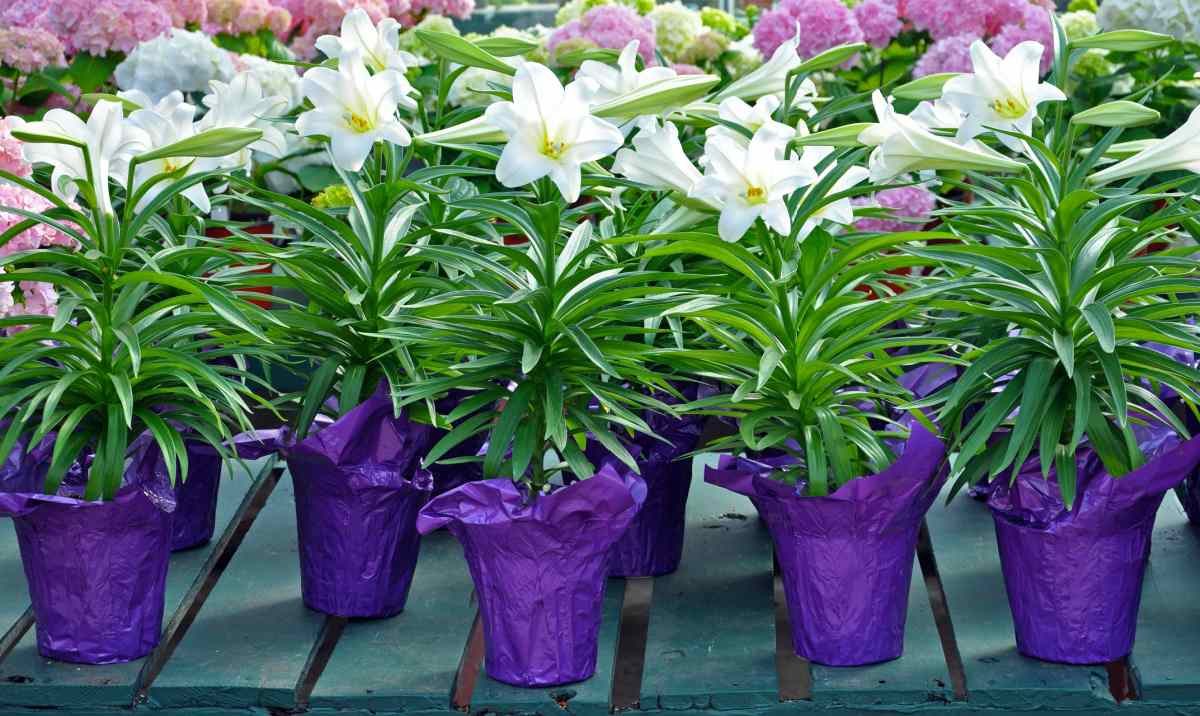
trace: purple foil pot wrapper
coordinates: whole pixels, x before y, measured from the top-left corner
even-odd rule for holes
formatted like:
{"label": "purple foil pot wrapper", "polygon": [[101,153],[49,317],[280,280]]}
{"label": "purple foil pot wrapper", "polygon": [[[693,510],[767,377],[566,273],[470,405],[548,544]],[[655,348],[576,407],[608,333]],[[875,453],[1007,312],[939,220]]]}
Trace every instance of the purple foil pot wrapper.
{"label": "purple foil pot wrapper", "polygon": [[[188,440],[186,444],[188,459],[187,478],[175,485],[176,505],[174,516],[170,549],[176,551],[191,549],[208,543],[214,535],[222,462],[220,455],[209,446]],[[155,469],[165,471],[165,464],[160,453]]]}
{"label": "purple foil pot wrapper", "polygon": [[794,652],[817,663],[833,666],[855,666],[890,660],[902,655],[907,605],[920,523],[938,493],[945,471],[938,472],[946,450],[941,440],[917,425],[896,461],[882,473],[852,480],[826,497],[805,496],[795,487],[769,477],[786,462],[775,458],[768,463],[722,455],[716,468],[706,468],[705,481],[750,497],[766,523],[774,541],[791,618]]}
{"label": "purple foil pot wrapper", "polygon": [[1097,664],[1123,658],[1131,652],[1156,513],[1165,493],[1200,465],[1200,437],[1182,444],[1168,428],[1150,431],[1139,430],[1139,440],[1149,459],[1143,466],[1118,479],[1109,475],[1094,452],[1082,446],[1077,455],[1077,496],[1072,511],[1065,510],[1052,469],[1050,479],[1043,479],[1037,459],[1025,464],[1013,485],[998,480],[988,501],[993,514],[1002,569],[1013,619],[1017,646],[1021,654],[1048,661],[1078,664]]}
{"label": "purple foil pot wrapper", "polygon": [[158,644],[161,635],[174,496],[169,483],[159,480],[145,451],[136,455],[115,498],[105,503],[81,500],[86,472],[85,463],[73,466],[56,495],[46,495],[42,491],[53,443],[51,435],[26,456],[14,451],[0,471],[0,515],[12,516],[36,621],[36,641],[40,655],[56,660],[89,664],[119,663],[143,658]]}
{"label": "purple foil pot wrapper", "polygon": [[505,478],[472,482],[431,500],[422,510],[416,526],[424,534],[445,526],[461,542],[479,600],[485,638],[485,664],[489,677],[520,687],[542,687],[582,681],[594,675],[610,547],[622,536],[646,497],[645,483],[632,474],[621,475],[606,464],[593,476],[556,489],[545,495],[531,496]]}
{"label": "purple foil pot wrapper", "polygon": [[284,450],[295,490],[303,602],[312,609],[328,614],[349,617],[387,617],[402,611],[407,598],[419,552],[420,536],[416,529],[417,514],[427,500],[433,485],[428,473],[418,466],[430,444],[433,428],[394,416],[391,398],[382,390],[314,435]]}
{"label": "purple foil pot wrapper", "polygon": [[[664,443],[649,436],[639,435],[625,442],[638,463],[640,477],[646,482],[646,499],[626,531],[610,550],[610,577],[641,577],[666,575],[677,570],[682,556],[686,522],[686,506],[692,479],[692,459],[679,459],[695,449],[703,430],[703,416],[689,416],[672,420],[663,416],[659,425],[653,426],[656,433],[671,443]],[[609,463],[617,473],[631,472],[629,468],[596,444],[589,444],[588,458],[597,464]]]}

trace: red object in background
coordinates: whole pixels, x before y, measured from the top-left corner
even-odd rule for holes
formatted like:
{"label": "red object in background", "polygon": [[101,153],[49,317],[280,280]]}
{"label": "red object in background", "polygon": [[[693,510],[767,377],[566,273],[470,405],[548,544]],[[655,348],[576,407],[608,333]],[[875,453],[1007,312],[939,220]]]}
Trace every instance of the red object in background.
{"label": "red object in background", "polygon": [[[241,229],[247,233],[258,235],[270,235],[275,233],[274,226],[268,223],[250,226]],[[227,238],[233,236],[232,232],[222,227],[210,227],[205,230],[205,235],[210,238]],[[249,286],[245,290],[266,295],[272,295],[272,288],[268,286]],[[251,303],[268,310],[271,306],[271,302],[251,299]],[[252,271],[251,273],[262,274],[271,274],[271,266],[263,266]]]}

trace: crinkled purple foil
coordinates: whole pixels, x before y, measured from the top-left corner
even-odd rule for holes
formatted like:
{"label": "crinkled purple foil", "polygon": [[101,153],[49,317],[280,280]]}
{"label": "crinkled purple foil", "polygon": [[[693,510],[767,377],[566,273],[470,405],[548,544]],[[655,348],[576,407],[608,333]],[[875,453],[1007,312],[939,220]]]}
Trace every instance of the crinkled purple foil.
{"label": "crinkled purple foil", "polygon": [[770,478],[788,460],[782,457],[768,463],[722,455],[717,467],[706,469],[705,480],[749,497],[767,524],[775,544],[791,618],[794,652],[817,663],[835,666],[863,665],[894,659],[902,654],[908,596],[920,523],[937,494],[945,473],[939,471],[946,450],[941,440],[918,425],[897,460],[880,474],[852,480],[826,497],[804,496],[798,488]]}
{"label": "crinkled purple foil", "polygon": [[423,534],[446,526],[463,546],[479,599],[486,644],[485,664],[489,677],[521,687],[549,686],[580,681],[592,677],[596,666],[599,630],[610,548],[621,537],[646,497],[645,483],[632,474],[620,475],[607,464],[591,477],[557,489],[546,495],[530,496],[505,478],[471,482],[431,500],[422,510],[416,525]]}
{"label": "crinkled purple foil", "polygon": [[998,480],[988,501],[993,513],[1003,573],[1013,618],[1018,649],[1022,654],[1049,661],[1082,664],[1102,663],[1122,658],[1131,652],[1155,517],[1164,494],[1200,466],[1200,437],[1181,444],[1170,429],[1139,430],[1139,441],[1150,458],[1145,465],[1118,479],[1109,475],[1094,452],[1085,446],[1078,450],[1076,503],[1069,512],[1063,504],[1053,470],[1049,479],[1043,479],[1037,459],[1025,463],[1013,486]]}
{"label": "crinkled purple foil", "polygon": [[23,443],[7,457],[0,474],[0,514],[13,517],[37,625],[37,646],[41,656],[62,661],[92,664],[127,662],[145,656],[159,643],[164,609],[164,592],[175,497],[168,483],[159,480],[144,453],[136,456],[125,476],[125,483],[110,502],[83,501],[88,456],[72,467],[56,495],[42,493],[53,444],[52,435],[25,455]]}
{"label": "crinkled purple foil", "polygon": [[317,433],[286,449],[288,467],[294,482],[303,598],[309,607],[327,614],[350,617],[386,617],[400,612],[405,604],[419,552],[420,538],[415,526],[417,515],[433,487],[428,471],[420,469],[420,461],[430,446],[433,427],[394,417],[391,399],[383,389]]}

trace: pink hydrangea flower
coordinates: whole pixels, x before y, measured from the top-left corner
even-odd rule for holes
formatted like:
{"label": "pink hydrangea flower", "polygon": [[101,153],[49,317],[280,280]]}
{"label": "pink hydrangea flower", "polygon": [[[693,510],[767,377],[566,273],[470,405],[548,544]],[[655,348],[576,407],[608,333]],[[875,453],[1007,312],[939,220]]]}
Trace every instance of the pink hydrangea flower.
{"label": "pink hydrangea flower", "polygon": [[0,64],[16,69],[24,73],[31,73],[52,66],[61,66],[66,64],[63,45],[56,35],[36,27],[14,27],[10,29],[0,28]]}
{"label": "pink hydrangea flower", "polygon": [[978,37],[987,34],[988,22],[995,0],[907,0],[905,7],[905,15],[917,29],[926,31],[936,40],[957,35],[972,34]]}
{"label": "pink hydrangea flower", "polygon": [[340,34],[340,27],[343,17],[352,10],[360,8],[364,10],[373,22],[377,23],[384,18],[390,16],[391,10],[388,0],[278,0],[275,4],[288,10],[293,20],[293,29],[297,34],[291,48],[303,58],[311,58],[316,55],[315,42],[320,36],[329,34],[336,35]]}
{"label": "pink hydrangea flower", "polygon": [[[78,248],[76,240],[45,224],[39,224],[19,234],[0,247],[0,256],[6,256],[16,252],[56,246],[74,249]],[[12,184],[0,184],[0,207],[9,207],[35,213],[45,212],[52,207],[51,203],[32,191]],[[0,209],[0,234],[26,219],[22,215]]]}
{"label": "pink hydrangea flower", "polygon": [[853,9],[854,18],[862,31],[863,37],[866,42],[877,48],[885,48],[900,32],[903,25],[896,5],[893,0],[864,0]]}
{"label": "pink hydrangea flower", "polygon": [[[927,220],[936,206],[936,196],[929,190],[921,186],[907,186],[879,191],[872,197],[858,197],[851,201],[857,206],[874,206],[890,209],[893,216]],[[895,232],[915,230],[920,227],[919,223],[888,219],[865,218],[857,221],[854,225],[856,230],[867,232]]]}
{"label": "pink hydrangea flower", "polygon": [[13,13],[30,24],[51,32],[61,40],[68,54],[82,51],[97,55],[104,55],[111,51],[129,52],[140,42],[154,38],[168,31],[172,26],[172,15],[160,4],[151,0],[56,0],[43,3],[43,11],[31,17],[27,7],[22,6]]}
{"label": "pink hydrangea flower", "polygon": [[[0,317],[5,317],[13,310],[15,303],[13,293],[14,287],[12,281],[0,281]],[[4,273],[3,268],[0,268],[0,274]]]}
{"label": "pink hydrangea flower", "polygon": [[989,42],[989,47],[1002,58],[1014,47],[1024,41],[1036,41],[1044,47],[1041,64],[1041,73],[1048,72],[1053,62],[1053,28],[1048,14],[1044,8],[1027,4],[1023,11],[1022,21],[1006,24]]}
{"label": "pink hydrangea flower", "polygon": [[58,295],[52,284],[44,282],[28,281],[20,281],[19,285],[23,298],[23,308],[21,315],[53,316],[57,313]]}
{"label": "pink hydrangea flower", "polygon": [[469,19],[473,13],[475,8],[475,0],[411,0],[411,6],[400,11],[399,6],[403,4],[407,4],[408,0],[392,0],[393,4],[391,12],[393,16],[400,20],[402,24],[409,27],[414,26],[427,15],[438,15],[461,19]]}
{"label": "pink hydrangea flower", "polygon": [[679,75],[696,75],[705,74],[704,70],[697,66],[692,64],[680,63],[671,64],[671,68]]}
{"label": "pink hydrangea flower", "polygon": [[20,120],[9,118],[0,118],[0,169],[21,177],[29,177],[32,173],[32,167],[24,158],[22,154],[22,143],[11,135],[11,131]]}
{"label": "pink hydrangea flower", "polygon": [[940,39],[931,44],[915,65],[913,71],[914,79],[933,74],[953,72],[958,73],[970,73],[973,68],[969,47],[980,37],[969,33],[965,33]]}
{"label": "pink hydrangea flower", "polygon": [[202,26],[205,33],[212,35],[223,33],[236,36],[255,33],[262,29],[268,29],[279,37],[284,37],[292,25],[292,19],[288,10],[274,5],[268,0],[207,0],[206,19]]}
{"label": "pink hydrangea flower", "polygon": [[624,5],[601,5],[590,10],[580,19],[559,27],[548,40],[547,49],[553,55],[556,46],[567,40],[585,39],[602,48],[621,49],[632,40],[639,40],[638,52],[646,64],[654,63],[655,31],[652,20],[641,16],[633,9]]}
{"label": "pink hydrangea flower", "polygon": [[754,27],[754,45],[764,57],[769,57],[780,44],[795,35],[797,22],[801,29],[800,39],[797,51],[800,56],[806,59],[837,45],[862,42],[865,35],[855,19],[854,13],[839,0],[782,0],[770,10],[763,13]]}

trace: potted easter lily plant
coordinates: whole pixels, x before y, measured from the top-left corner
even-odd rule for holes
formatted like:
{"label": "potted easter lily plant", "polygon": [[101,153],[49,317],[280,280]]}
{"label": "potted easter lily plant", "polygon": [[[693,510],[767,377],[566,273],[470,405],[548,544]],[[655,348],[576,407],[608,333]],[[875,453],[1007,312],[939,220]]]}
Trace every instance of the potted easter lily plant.
{"label": "potted easter lily plant", "polygon": [[[1130,652],[1154,519],[1163,494],[1200,464],[1200,445],[1160,397],[1165,387],[1194,407],[1199,373],[1147,344],[1194,351],[1200,347],[1196,329],[1185,320],[1197,312],[1193,296],[1200,284],[1189,247],[1170,248],[1176,226],[1195,227],[1198,114],[1167,138],[1120,145],[1123,128],[1157,121],[1157,112],[1143,105],[1145,93],[1070,115],[1064,107],[1067,62],[1087,47],[1121,50],[1166,44],[1171,38],[1138,31],[1120,31],[1068,43],[1061,33],[1051,81],[1039,80],[1042,46],[1023,42],[1002,59],[980,42],[972,47],[973,72],[946,81],[941,99],[905,117],[878,95],[879,122],[860,138],[873,145],[872,170],[883,179],[901,172],[943,168],[938,163],[968,147],[1002,154],[1011,166],[968,170],[966,181],[976,200],[937,212],[956,243],[905,247],[908,254],[937,262],[942,269],[916,294],[944,316],[966,318],[974,327],[975,344],[961,356],[969,364],[955,383],[931,399],[952,439],[951,473],[956,488],[991,479],[991,506],[1019,651],[1035,658],[1070,663],[1098,663],[1122,658]],[[1079,141],[1098,127],[1106,131],[1093,146]]]}
{"label": "potted easter lily plant", "polygon": [[[810,136],[806,110],[769,96],[752,106],[728,98],[717,105],[719,122],[706,132],[702,174],[681,146],[679,128],[669,123],[636,136],[615,169],[641,184],[669,193],[680,207],[652,234],[627,240],[645,242],[643,257],[705,257],[738,279],[704,286],[703,296],[671,311],[699,328],[699,336],[661,356],[683,374],[722,387],[720,394],[694,401],[688,408],[736,420],[739,429],[705,448],[726,453],[705,480],[749,496],[772,532],[794,627],[792,636],[795,652],[824,665],[856,665],[896,658],[901,652],[913,553],[921,518],[937,494],[937,477],[945,450],[922,415],[899,417],[913,397],[896,379],[906,367],[943,359],[934,350],[949,342],[900,325],[922,308],[905,294],[895,297],[891,270],[928,263],[927,259],[890,252],[903,245],[938,235],[910,232],[876,235],[850,230],[856,214],[851,198],[872,192],[862,151],[840,150],[831,144],[853,143],[839,130]],[[795,98],[805,68],[788,76],[782,95]],[[991,161],[990,155],[980,154],[971,161]]]}
{"label": "potted easter lily plant", "polygon": [[[166,146],[195,138],[209,130],[220,128],[244,131],[258,138],[224,155],[198,158],[163,156],[136,164],[132,180],[139,185],[150,182],[157,174],[181,171],[184,178],[209,175],[189,184],[176,198],[157,207],[158,216],[178,236],[191,236],[183,240],[188,246],[212,246],[195,236],[215,234],[210,219],[214,203],[208,189],[224,182],[223,172],[250,170],[250,155],[254,151],[276,153],[282,149],[283,135],[264,118],[282,107],[285,99],[266,95],[253,77],[240,73],[227,83],[213,82],[212,91],[201,99],[207,113],[197,121],[198,107],[186,102],[181,91],[173,91],[155,102],[141,91],[123,91],[117,96],[128,116],[129,125],[144,132],[152,146]],[[208,543],[214,534],[222,464],[221,455],[190,431],[183,433],[188,459],[187,477],[176,484],[176,508],[173,514],[171,547],[173,551],[189,549]],[[242,279],[243,270],[234,262],[222,267],[226,283],[240,292],[260,290]],[[211,275],[203,264],[210,259],[198,251],[189,265],[179,264],[177,271],[192,276]],[[162,183],[150,186],[134,208],[143,209],[170,185]],[[238,354],[219,358],[244,370],[245,363]],[[165,459],[161,455],[157,469],[165,470]],[[251,382],[263,381],[248,373]]]}
{"label": "potted easter lily plant", "polygon": [[190,241],[162,212],[221,170],[191,173],[198,163],[238,152],[262,136],[258,130],[218,128],[170,141],[148,129],[153,118],[124,119],[120,103],[100,100],[85,121],[60,108],[12,132],[24,145],[24,157],[36,166],[51,166],[50,188],[5,171],[3,180],[39,197],[49,207],[39,212],[11,205],[0,209],[23,218],[0,235],[0,245],[21,240],[25,232],[45,227],[59,233],[76,252],[60,246],[17,250],[0,259],[7,285],[28,292],[38,284],[48,285],[59,300],[56,312],[5,316],[0,323],[11,334],[0,342],[4,395],[0,408],[5,424],[0,450],[9,457],[2,478],[0,512],[13,517],[37,622],[37,648],[47,658],[86,663],[123,662],[146,655],[159,640],[175,497],[172,485],[190,472],[185,434],[225,456],[233,432],[249,429],[248,407],[257,400],[236,366],[223,364],[237,355],[263,355],[265,312],[243,301],[231,289],[237,282],[224,271],[228,256]]}
{"label": "potted easter lily plant", "polygon": [[413,244],[440,231],[467,230],[479,220],[448,211],[444,185],[456,176],[456,170],[438,173],[416,165],[408,126],[416,121],[417,99],[404,73],[406,55],[397,48],[394,27],[373,24],[359,11],[348,16],[341,35],[320,37],[319,45],[334,63],[307,69],[300,83],[305,102],[289,133],[315,142],[327,154],[350,206],[339,209],[320,208],[243,180],[234,180],[237,201],[279,218],[299,231],[298,237],[283,244],[233,228],[227,246],[277,268],[269,284],[289,290],[275,299],[280,325],[275,336],[292,359],[314,368],[298,400],[294,423],[279,435],[278,447],[286,456],[295,489],[303,601],[312,609],[345,617],[379,618],[393,615],[404,609],[421,543],[415,527],[417,512],[433,490],[431,475],[419,464],[436,435],[425,405],[404,412],[394,403],[389,391],[422,371],[403,346],[380,334],[398,311],[427,291],[429,259],[413,253]]}
{"label": "potted easter lily plant", "polygon": [[[441,265],[440,283],[383,333],[406,345],[428,375],[395,391],[404,405],[440,400],[450,394],[466,395],[446,417],[454,427],[425,457],[430,464],[473,435],[487,436],[481,460],[484,478],[434,498],[422,511],[417,527],[424,532],[446,526],[462,543],[479,598],[486,645],[486,670],[492,678],[528,688],[588,679],[596,668],[598,631],[610,549],[625,531],[644,500],[646,489],[624,439],[630,432],[652,434],[644,412],[674,413],[656,393],[679,393],[647,363],[646,323],[691,296],[681,289],[660,285],[668,280],[687,283],[688,275],[639,268],[604,243],[593,219],[606,226],[614,191],[626,184],[603,167],[625,141],[619,126],[595,115],[588,97],[595,88],[586,77],[565,87],[550,69],[528,62],[514,71],[511,98],[487,107],[484,127],[450,128],[418,137],[418,141],[494,161],[496,181],[516,191],[493,191],[451,202],[483,219],[481,233],[452,243],[420,245],[418,252]],[[610,102],[655,102],[653,92],[633,90]],[[453,144],[472,133],[483,140],[505,142],[500,152],[481,144]],[[679,88],[668,80],[659,98],[666,107]],[[501,238],[516,235],[523,241],[509,246]]]}

